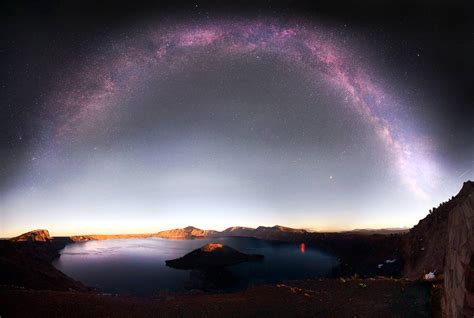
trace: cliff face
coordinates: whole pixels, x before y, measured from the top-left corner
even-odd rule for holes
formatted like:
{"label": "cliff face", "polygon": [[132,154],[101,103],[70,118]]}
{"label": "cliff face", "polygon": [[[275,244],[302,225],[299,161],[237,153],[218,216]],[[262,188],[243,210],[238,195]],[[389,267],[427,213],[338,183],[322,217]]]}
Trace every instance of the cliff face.
{"label": "cliff face", "polygon": [[472,181],[469,185],[467,182],[459,195],[459,204],[449,213],[447,244],[444,272],[444,289],[443,310],[445,317],[474,317],[474,190]]}
{"label": "cliff face", "polygon": [[403,276],[412,279],[422,278],[426,274],[432,272],[438,277],[443,277],[444,291],[442,304],[444,317],[474,317],[474,182],[469,181],[464,183],[463,187],[457,195],[447,202],[442,203],[438,208],[433,209],[427,217],[422,220],[405,235],[402,240],[402,253],[405,264],[403,271]]}
{"label": "cliff face", "polygon": [[459,194],[453,197],[449,201],[441,203],[438,207],[431,210],[429,215],[424,218],[407,233],[403,236],[402,245],[402,252],[405,263],[402,276],[412,279],[422,278],[425,273],[434,272],[441,275],[444,271],[446,256],[448,245],[449,219],[455,209],[466,201],[472,194],[474,190],[474,182],[468,181],[464,185]]}
{"label": "cliff face", "polygon": [[19,236],[12,238],[11,241],[18,242],[47,242],[51,240],[51,237],[48,231],[49,230],[39,229],[38,230],[34,230],[23,234]]}

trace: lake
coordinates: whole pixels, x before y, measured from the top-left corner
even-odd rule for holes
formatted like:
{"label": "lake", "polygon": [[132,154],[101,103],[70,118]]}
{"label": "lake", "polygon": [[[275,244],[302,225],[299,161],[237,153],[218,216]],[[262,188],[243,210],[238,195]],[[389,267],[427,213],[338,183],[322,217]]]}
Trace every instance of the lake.
{"label": "lake", "polygon": [[[170,240],[157,238],[92,241],[67,245],[61,252],[60,257],[52,264],[67,275],[91,287],[95,287],[104,292],[111,293],[150,295],[165,290],[177,291],[195,289],[230,291],[262,283],[274,283],[286,280],[322,277],[330,275],[332,269],[339,264],[337,258],[331,255],[309,247],[294,243],[286,243],[239,237],[218,238],[197,240]],[[207,273],[174,269],[165,265],[165,260],[178,258],[210,242],[222,243],[247,254],[261,254],[266,257],[260,262],[249,262],[231,266],[220,272]]]}

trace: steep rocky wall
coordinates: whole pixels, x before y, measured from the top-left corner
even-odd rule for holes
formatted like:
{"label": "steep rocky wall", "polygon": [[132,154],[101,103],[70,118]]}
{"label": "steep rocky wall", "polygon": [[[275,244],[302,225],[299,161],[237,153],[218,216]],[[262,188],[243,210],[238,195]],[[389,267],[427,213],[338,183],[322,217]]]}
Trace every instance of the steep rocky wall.
{"label": "steep rocky wall", "polygon": [[448,235],[444,273],[444,288],[443,311],[445,317],[474,317],[474,196],[471,189],[469,193],[464,193],[465,197],[463,201],[450,212],[448,226]]}
{"label": "steep rocky wall", "polygon": [[444,203],[438,207],[431,210],[429,214],[416,225],[407,233],[403,235],[402,244],[402,253],[405,263],[403,271],[403,277],[411,279],[419,279],[429,272],[434,272],[437,276],[443,272],[445,264],[445,258],[447,247],[448,220],[450,211],[457,205],[456,198]]}
{"label": "steep rocky wall", "polygon": [[[402,244],[401,248],[404,265],[402,276],[411,279],[418,279],[423,278],[426,273],[433,272],[438,276],[444,273],[446,265],[446,259],[448,251],[454,248],[459,249],[461,246],[454,246],[458,241],[452,242],[453,245],[448,247],[448,239],[449,233],[453,231],[450,219],[452,215],[459,214],[458,209],[472,199],[474,192],[474,182],[468,181],[463,184],[462,190],[456,196],[452,197],[449,201],[441,203],[437,208],[433,208],[430,213],[402,237]],[[465,219],[464,222],[472,222],[472,220]]]}
{"label": "steep rocky wall", "polygon": [[461,317],[474,317],[474,182],[468,180],[457,195],[446,202],[441,203],[438,207],[431,210],[429,215],[423,219],[406,234],[401,239],[401,253],[404,263],[402,276],[411,279],[423,279],[427,273],[433,272],[436,278],[444,277],[443,295],[442,304],[444,317],[454,318]]}

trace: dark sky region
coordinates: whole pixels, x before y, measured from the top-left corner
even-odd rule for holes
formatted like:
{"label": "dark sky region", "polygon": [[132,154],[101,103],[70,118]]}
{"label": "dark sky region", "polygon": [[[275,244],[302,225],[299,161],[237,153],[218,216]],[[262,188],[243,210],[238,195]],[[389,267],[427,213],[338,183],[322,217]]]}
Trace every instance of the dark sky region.
{"label": "dark sky region", "polygon": [[189,225],[218,230],[230,226],[284,225],[319,230],[413,226],[430,208],[456,194],[465,180],[474,179],[473,106],[472,74],[474,70],[473,13],[467,2],[411,1],[382,4],[378,1],[348,3],[340,1],[186,1],[182,2],[92,1],[3,1],[1,9],[0,156],[0,236],[11,236],[36,228],[48,228],[53,234],[122,233],[150,232]]}

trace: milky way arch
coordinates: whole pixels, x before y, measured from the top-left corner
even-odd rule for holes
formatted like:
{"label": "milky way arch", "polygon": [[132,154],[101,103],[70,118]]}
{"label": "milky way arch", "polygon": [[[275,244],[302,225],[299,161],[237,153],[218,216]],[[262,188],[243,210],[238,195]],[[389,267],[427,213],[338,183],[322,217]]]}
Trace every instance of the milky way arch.
{"label": "milky way arch", "polygon": [[308,76],[316,74],[338,89],[355,115],[370,124],[374,132],[381,141],[390,155],[402,181],[414,194],[422,198],[427,196],[427,185],[431,184],[436,174],[436,169],[429,150],[430,145],[405,127],[401,127],[400,120],[394,114],[403,112],[405,107],[389,96],[394,93],[376,84],[364,67],[352,58],[353,50],[322,29],[306,23],[283,23],[275,21],[259,20],[257,21],[222,21],[207,23],[161,26],[154,30],[144,32],[135,39],[125,39],[109,52],[92,54],[85,66],[80,67],[74,80],[74,85],[67,85],[53,93],[48,103],[49,109],[54,109],[55,120],[53,138],[58,143],[73,140],[85,132],[95,128],[100,120],[114,113],[114,108],[151,78],[179,70],[192,64],[193,59],[200,54],[210,54],[215,59],[222,59],[234,56],[266,54],[274,54],[305,70]]}

